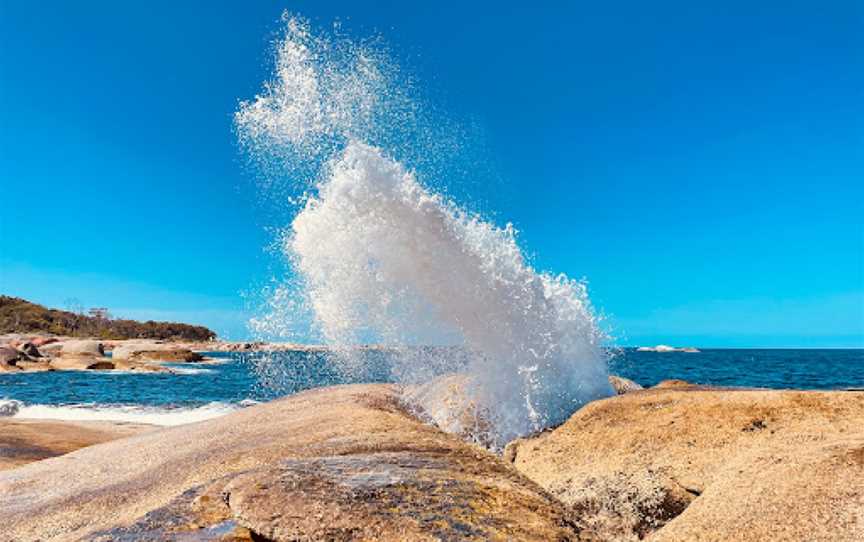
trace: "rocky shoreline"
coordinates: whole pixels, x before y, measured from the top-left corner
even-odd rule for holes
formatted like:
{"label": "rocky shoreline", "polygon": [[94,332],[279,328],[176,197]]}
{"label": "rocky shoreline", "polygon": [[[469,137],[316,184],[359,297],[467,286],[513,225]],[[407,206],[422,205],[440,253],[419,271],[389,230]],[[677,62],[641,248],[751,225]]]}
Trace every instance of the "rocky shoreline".
{"label": "rocky shoreline", "polygon": [[[0,337],[0,373],[31,372],[61,370],[103,370],[172,372],[164,363],[214,361],[201,354],[220,352],[325,352],[329,350],[328,346],[294,343],[209,341],[202,342],[175,340],[134,339],[118,340],[85,339],[60,336],[50,336],[11,334]],[[378,345],[359,345],[352,348],[364,350],[384,350],[388,348]]]}
{"label": "rocky shoreline", "polygon": [[619,396],[587,404],[560,427],[509,444],[501,457],[433,426],[404,404],[403,389],[387,384],[349,385],[312,390],[199,423],[140,432],[0,472],[0,540],[127,540],[586,540],[864,540],[864,393],[712,389],[674,381],[644,390],[619,381]]}
{"label": "rocky shoreline", "polygon": [[308,351],[325,351],[325,347],[321,346],[284,343],[212,341],[200,342],[137,339],[115,340],[84,339],[60,336],[47,336],[15,334],[0,336],[0,373],[7,373],[68,370],[172,371],[163,363],[201,362],[212,361],[201,353],[216,352]]}
{"label": "rocky shoreline", "polygon": [[204,357],[186,346],[171,342],[135,340],[125,341],[101,341],[90,339],[51,338],[37,337],[30,339],[13,339],[0,346],[0,373],[8,373],[74,370],[79,371],[88,370],[151,371],[172,372],[162,364],[169,363],[206,361]]}

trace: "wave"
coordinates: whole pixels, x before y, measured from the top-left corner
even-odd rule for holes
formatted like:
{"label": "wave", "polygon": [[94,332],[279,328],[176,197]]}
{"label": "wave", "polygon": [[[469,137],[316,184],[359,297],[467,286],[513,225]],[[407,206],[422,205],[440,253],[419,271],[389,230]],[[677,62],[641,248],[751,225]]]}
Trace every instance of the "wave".
{"label": "wave", "polygon": [[[435,155],[434,140],[404,137],[424,130],[404,128],[425,117],[401,114],[420,107],[405,107],[404,86],[385,51],[363,42],[353,43],[338,36],[316,35],[306,21],[289,17],[285,37],[278,46],[275,77],[254,100],[242,102],[235,118],[241,140],[257,162],[280,166],[289,177],[311,164],[317,168],[300,198],[305,203],[283,233],[282,248],[295,273],[271,298],[272,313],[252,322],[261,331],[277,334],[292,327],[298,303],[311,309],[314,321],[328,345],[340,352],[344,371],[361,375],[368,360],[348,347],[357,343],[380,342],[404,353],[394,357],[394,373],[401,381],[416,382],[430,379],[429,365],[442,365],[411,346],[419,344],[455,344],[471,354],[466,368],[472,384],[466,391],[485,414],[493,428],[493,446],[560,423],[584,402],[612,394],[602,333],[583,282],[533,269],[524,256],[512,226],[499,227],[445,196],[448,177],[457,174],[455,167],[438,169],[424,180],[404,147],[418,142]],[[272,190],[274,198],[285,194]]]}
{"label": "wave", "polygon": [[60,405],[36,404],[26,404],[20,400],[6,399],[0,401],[0,417],[9,417],[25,419],[43,419],[73,421],[103,421],[137,423],[164,426],[174,426],[206,420],[230,413],[255,403],[248,401],[236,403],[213,402],[198,406],[186,407],[135,405],[131,404],[117,405],[108,405],[91,403]]}
{"label": "wave", "polygon": [[172,373],[182,375],[189,375],[208,374],[216,372],[212,369],[210,369],[195,367],[180,367],[171,365],[170,368]]}

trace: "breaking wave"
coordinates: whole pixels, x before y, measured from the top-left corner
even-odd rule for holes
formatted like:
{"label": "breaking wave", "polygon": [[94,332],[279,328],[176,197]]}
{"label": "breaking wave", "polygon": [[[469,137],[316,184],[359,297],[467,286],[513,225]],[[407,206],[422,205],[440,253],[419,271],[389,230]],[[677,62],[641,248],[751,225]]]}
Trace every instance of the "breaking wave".
{"label": "breaking wave", "polygon": [[[534,269],[525,259],[512,225],[498,226],[444,196],[447,167],[430,167],[423,157],[440,149],[427,125],[434,122],[407,89],[412,88],[382,47],[315,32],[300,18],[286,17],[285,37],[278,44],[274,77],[254,99],[241,103],[235,119],[241,143],[267,174],[293,178],[300,207],[280,238],[280,247],[294,272],[271,295],[269,312],[251,322],[258,332],[295,338],[298,315],[309,313],[324,342],[338,352],[343,372],[363,372],[363,358],[352,354],[354,344],[382,342],[398,354],[392,357],[394,375],[404,383],[420,383],[448,371],[467,374],[465,392],[484,418],[490,434],[483,439],[498,448],[511,439],[563,422],[582,403],[611,394],[601,331],[583,282]],[[422,349],[417,345],[455,345],[459,353],[448,360],[436,355],[453,349]],[[445,414],[435,416],[446,429],[454,430]]]}

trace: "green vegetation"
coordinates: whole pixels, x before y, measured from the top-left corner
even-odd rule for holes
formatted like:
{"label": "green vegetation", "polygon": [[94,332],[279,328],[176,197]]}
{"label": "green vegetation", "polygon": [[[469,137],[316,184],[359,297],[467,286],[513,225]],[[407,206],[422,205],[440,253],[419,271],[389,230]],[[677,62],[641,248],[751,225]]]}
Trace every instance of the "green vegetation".
{"label": "green vegetation", "polygon": [[216,334],[208,328],[180,323],[147,321],[143,322],[86,315],[74,312],[51,309],[18,298],[0,295],[0,333],[35,333],[61,335],[76,337],[95,337],[103,339],[130,339],[134,338],[187,340],[192,341],[207,341],[215,338]]}

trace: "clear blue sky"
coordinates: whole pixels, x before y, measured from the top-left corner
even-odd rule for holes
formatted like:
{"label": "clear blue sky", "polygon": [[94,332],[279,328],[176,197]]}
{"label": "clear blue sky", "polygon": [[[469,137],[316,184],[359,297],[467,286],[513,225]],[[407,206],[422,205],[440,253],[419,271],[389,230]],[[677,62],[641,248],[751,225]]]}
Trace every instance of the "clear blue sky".
{"label": "clear blue sky", "polygon": [[556,5],[456,2],[254,2],[251,8],[236,2],[0,2],[0,183],[4,204],[0,217],[0,291],[59,307],[71,296],[123,316],[176,319],[208,324],[229,338],[245,336],[245,292],[256,292],[281,270],[264,249],[273,236],[266,229],[284,225],[288,220],[263,201],[236,145],[231,123],[238,100],[253,97],[270,70],[270,46],[283,8],[301,14],[324,27],[340,18],[348,35],[381,35],[402,65],[428,88],[429,99],[454,117],[470,119],[482,128],[496,181],[471,185],[470,194],[500,222],[513,221],[537,267],[588,278],[593,299],[623,344],[693,344],[703,346],[863,346],[864,337],[864,5],[860,2],[561,2]]}

